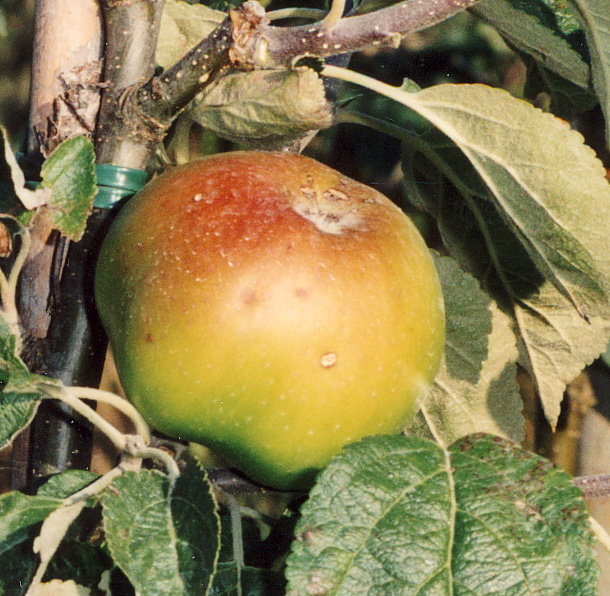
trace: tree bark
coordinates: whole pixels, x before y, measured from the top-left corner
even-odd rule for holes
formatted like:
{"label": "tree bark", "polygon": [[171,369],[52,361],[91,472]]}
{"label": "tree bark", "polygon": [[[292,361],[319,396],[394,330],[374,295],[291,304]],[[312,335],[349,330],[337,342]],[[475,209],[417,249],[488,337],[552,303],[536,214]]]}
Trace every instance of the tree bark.
{"label": "tree bark", "polygon": [[[31,253],[21,275],[19,307],[24,336],[24,350],[22,356],[31,370],[73,384],[87,384],[98,381],[102,370],[96,366],[97,352],[103,340],[88,314],[90,302],[84,291],[83,281],[90,271],[91,232],[77,245],[72,245],[52,231],[42,210],[37,214],[31,231],[33,244]],[[30,120],[26,161],[30,165],[39,163],[63,140],[77,134],[91,135],[96,117],[102,41],[102,26],[99,8],[95,0],[38,0],[36,4],[34,44],[30,101]],[[34,423],[15,441],[13,461],[18,462],[30,461],[27,469],[22,463],[14,466],[12,485],[17,490],[33,490],[42,478],[74,466],[86,468],[89,460],[90,429],[68,410],[50,402],[41,405]],[[75,353],[75,346],[91,346],[80,354]],[[82,83],[80,87],[74,87],[75,80]]]}

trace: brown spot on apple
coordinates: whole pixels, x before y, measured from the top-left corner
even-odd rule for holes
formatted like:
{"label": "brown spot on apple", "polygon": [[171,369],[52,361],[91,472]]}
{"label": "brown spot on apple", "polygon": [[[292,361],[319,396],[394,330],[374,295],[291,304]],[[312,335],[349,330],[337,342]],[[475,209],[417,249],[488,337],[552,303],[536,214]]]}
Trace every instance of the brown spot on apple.
{"label": "brown spot on apple", "polygon": [[260,297],[257,294],[255,290],[246,290],[242,297],[243,304],[250,306],[254,306],[260,303],[261,301]]}

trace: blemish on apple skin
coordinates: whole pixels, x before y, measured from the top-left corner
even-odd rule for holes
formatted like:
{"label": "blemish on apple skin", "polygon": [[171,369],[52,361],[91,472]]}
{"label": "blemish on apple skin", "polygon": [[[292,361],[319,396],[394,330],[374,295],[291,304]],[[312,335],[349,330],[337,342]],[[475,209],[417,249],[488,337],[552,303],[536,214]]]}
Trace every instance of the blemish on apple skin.
{"label": "blemish on apple skin", "polygon": [[336,189],[330,189],[324,191],[323,196],[324,199],[332,201],[348,201],[349,197],[343,192]]}
{"label": "blemish on apple skin", "polygon": [[327,369],[332,367],[336,365],[337,361],[337,354],[333,352],[329,352],[322,355],[320,359],[320,363],[322,367]]}
{"label": "blemish on apple skin", "polygon": [[315,190],[313,188],[304,186],[300,188],[301,195],[302,194],[305,198],[313,200],[317,198],[317,194]]}
{"label": "blemish on apple skin", "polygon": [[253,306],[259,303],[260,302],[260,298],[259,298],[254,290],[248,290],[250,291],[246,291],[243,295],[242,300],[244,304],[249,306]]}

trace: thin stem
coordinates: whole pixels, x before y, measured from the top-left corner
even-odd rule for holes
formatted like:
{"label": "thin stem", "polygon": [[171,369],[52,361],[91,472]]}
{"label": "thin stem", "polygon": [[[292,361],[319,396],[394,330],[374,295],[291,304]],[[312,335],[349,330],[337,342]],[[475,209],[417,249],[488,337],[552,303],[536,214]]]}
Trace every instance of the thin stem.
{"label": "thin stem", "polygon": [[244,560],[243,530],[242,523],[241,510],[237,499],[232,494],[218,490],[220,500],[228,507],[231,525],[233,557],[236,565],[237,579],[238,596],[242,595],[241,586],[241,572],[245,565]]}
{"label": "thin stem", "polygon": [[328,14],[325,10],[316,9],[292,7],[290,8],[278,9],[267,13],[267,18],[271,21],[275,21],[290,18],[299,18],[310,19],[314,21],[323,20]]}
{"label": "thin stem", "polygon": [[164,450],[151,447],[144,447],[146,448],[137,449],[132,452],[133,456],[145,459],[147,458],[159,460],[165,467],[169,477],[171,487],[173,487],[177,478],[180,476],[180,470],[177,463],[171,455]]}
{"label": "thin stem", "polygon": [[2,306],[1,313],[16,339],[17,346],[17,353],[20,353],[22,344],[22,337],[20,325],[20,319],[16,300],[18,279],[31,249],[31,237],[28,229],[24,227],[20,230],[19,235],[21,239],[20,247],[8,277],[0,269],[0,298],[2,302]]}
{"label": "thin stem", "polygon": [[16,292],[17,286],[19,275],[20,275],[27,258],[30,252],[32,242],[30,232],[27,227],[23,227],[19,233],[21,240],[21,245],[11,270],[8,280],[9,285],[14,295]]}
{"label": "thin stem", "polygon": [[48,385],[39,387],[49,396],[69,405],[74,410],[92,423],[104,433],[120,451],[125,451],[127,444],[126,436],[118,430],[102,417],[92,408],[65,388],[60,386]]}
{"label": "thin stem", "polygon": [[431,417],[424,404],[420,405],[420,412],[421,412],[432,435],[437,444],[446,450],[446,445]]}
{"label": "thin stem", "polygon": [[126,468],[121,465],[117,466],[82,489],[71,495],[63,500],[64,505],[68,506],[80,501],[85,501],[98,494],[108,487],[115,479],[126,471]]}
{"label": "thin stem", "polygon": [[[40,388],[48,395],[65,403],[101,430],[123,454],[133,458],[143,459],[148,458],[154,458],[162,462],[167,470],[172,487],[180,473],[177,463],[168,453],[160,449],[148,447],[147,443],[150,438],[148,427],[142,419],[136,425],[144,427],[144,433],[135,435],[124,435],[102,417],[92,408],[82,401],[81,397],[88,399],[97,399],[121,408],[121,405],[117,403],[117,399],[131,406],[117,395],[115,400],[110,393],[94,389],[65,387],[50,385],[45,385]],[[136,414],[135,423],[140,414]],[[129,406],[124,410],[129,412]]]}
{"label": "thin stem", "polygon": [[603,497],[610,495],[610,474],[601,474],[599,475],[578,477],[574,479],[574,482],[583,493],[584,497],[587,499]]}
{"label": "thin stem", "polygon": [[335,78],[358,85],[376,92],[405,105],[405,91],[398,87],[392,86],[365,75],[353,71],[349,69],[330,65],[325,65],[321,73],[321,75]]}
{"label": "thin stem", "polygon": [[113,393],[97,389],[85,387],[68,387],[67,390],[73,395],[78,398],[102,402],[110,405],[122,413],[130,419],[134,425],[136,434],[142,436],[147,444],[150,443],[150,428],[146,422],[134,406],[127,400]]}
{"label": "thin stem", "polygon": [[340,20],[345,12],[346,0],[332,0],[331,8],[326,16],[323,21],[323,25],[328,29],[333,28]]}

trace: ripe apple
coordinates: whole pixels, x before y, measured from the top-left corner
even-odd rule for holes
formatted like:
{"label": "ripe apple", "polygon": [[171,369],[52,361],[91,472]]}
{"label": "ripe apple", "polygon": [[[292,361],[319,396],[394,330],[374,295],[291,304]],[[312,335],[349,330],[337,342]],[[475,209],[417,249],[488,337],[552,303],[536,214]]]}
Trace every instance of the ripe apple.
{"label": "ripe apple", "polygon": [[318,470],[346,444],[368,435],[398,432],[410,418],[435,377],[444,345],[444,310],[439,282],[429,251],[414,225],[397,206],[378,192],[302,155],[248,151],[215,155],[172,169],[150,183],[126,205],[111,227],[101,249],[96,274],[96,299],[126,394],[153,427],[171,436],[207,445],[222,454],[255,481],[281,489],[308,488]]}

